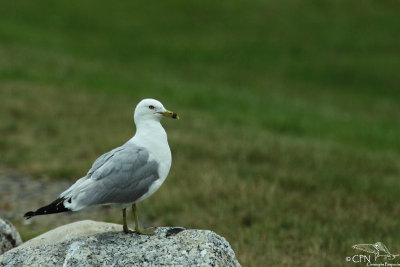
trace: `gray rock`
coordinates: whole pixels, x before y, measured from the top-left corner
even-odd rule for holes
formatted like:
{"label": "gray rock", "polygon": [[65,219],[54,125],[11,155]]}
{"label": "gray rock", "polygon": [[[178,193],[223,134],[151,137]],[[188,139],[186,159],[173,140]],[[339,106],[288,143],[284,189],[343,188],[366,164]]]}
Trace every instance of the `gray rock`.
{"label": "gray rock", "polygon": [[22,242],[21,238],[15,227],[9,222],[7,220],[0,218],[0,255],[13,248],[21,244]]}
{"label": "gray rock", "polygon": [[104,232],[111,232],[122,231],[122,225],[110,223],[91,221],[93,220],[84,220],[61,226],[45,233],[34,238],[26,242],[19,246],[19,248],[40,246],[50,244],[83,236],[91,235]]}
{"label": "gray rock", "polygon": [[38,246],[15,248],[0,256],[0,266],[102,266],[179,266],[240,266],[232,249],[227,241],[213,232],[206,230],[186,230],[182,228],[161,227],[156,229],[154,236],[137,235],[136,233],[126,234],[121,231],[115,232],[106,232],[64,240],[60,242]]}

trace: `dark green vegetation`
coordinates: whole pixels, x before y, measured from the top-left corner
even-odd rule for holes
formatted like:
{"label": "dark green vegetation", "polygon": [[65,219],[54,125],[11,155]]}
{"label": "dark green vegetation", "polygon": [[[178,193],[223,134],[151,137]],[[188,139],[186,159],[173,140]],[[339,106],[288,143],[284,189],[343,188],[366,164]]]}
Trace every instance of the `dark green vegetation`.
{"label": "dark green vegetation", "polygon": [[142,205],[141,214],[155,225],[174,225],[213,230],[226,237],[245,266],[280,265],[344,265],[346,256],[354,254],[352,244],[384,242],[394,254],[399,254],[400,130],[400,10],[398,1],[184,1],[131,2],[83,1],[7,1],[0,5],[0,164],[28,174],[73,180],[83,175],[97,156],[126,141],[134,132],[132,114],[134,106],[142,97],[153,97],[162,101],[166,107],[179,113],[181,121],[165,121],[174,159],[170,176],[160,191]]}

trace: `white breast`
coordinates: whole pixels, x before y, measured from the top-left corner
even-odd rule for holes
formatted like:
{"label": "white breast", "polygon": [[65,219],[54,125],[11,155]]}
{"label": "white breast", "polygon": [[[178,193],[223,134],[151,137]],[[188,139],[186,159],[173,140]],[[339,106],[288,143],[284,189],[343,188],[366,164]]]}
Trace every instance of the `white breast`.
{"label": "white breast", "polygon": [[146,148],[149,152],[149,160],[155,160],[159,165],[158,167],[159,179],[157,180],[150,186],[149,191],[137,200],[134,202],[137,203],[147,198],[156,192],[160,187],[168,176],[172,161],[171,153],[167,139],[167,135],[164,129],[159,122],[154,124],[146,125],[145,130],[139,129],[136,134],[129,142],[133,142],[137,145]]}

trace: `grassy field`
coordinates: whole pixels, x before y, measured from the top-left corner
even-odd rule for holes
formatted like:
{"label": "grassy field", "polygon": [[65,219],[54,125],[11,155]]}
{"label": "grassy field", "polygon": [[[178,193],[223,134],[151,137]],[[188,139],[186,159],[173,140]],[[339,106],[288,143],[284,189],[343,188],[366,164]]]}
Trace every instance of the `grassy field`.
{"label": "grassy field", "polygon": [[154,225],[175,225],[213,230],[229,240],[243,266],[261,266],[265,265],[338,266],[346,264],[345,257],[355,254],[352,244],[383,242],[395,255],[400,252],[399,212],[400,168],[400,41],[399,5],[397,1],[255,1],[158,1],[154,2],[60,1],[6,1],[0,6],[0,165],[34,176],[75,180],[83,175],[99,155],[125,142],[134,133],[133,108],[144,97],[158,98],[168,108],[180,114],[181,121],[164,121],[173,155],[171,174],[159,192],[141,205],[142,215]]}

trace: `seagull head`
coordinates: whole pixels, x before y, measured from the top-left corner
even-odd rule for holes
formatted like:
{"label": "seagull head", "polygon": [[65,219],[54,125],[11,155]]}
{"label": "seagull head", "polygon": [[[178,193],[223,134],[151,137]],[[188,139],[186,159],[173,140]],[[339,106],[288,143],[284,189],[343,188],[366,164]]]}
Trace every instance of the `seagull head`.
{"label": "seagull head", "polygon": [[134,120],[136,124],[142,121],[147,120],[152,120],[159,121],[164,117],[168,117],[176,119],[179,119],[179,116],[174,112],[167,110],[160,101],[153,99],[142,99],[138,104],[135,109],[134,116]]}

